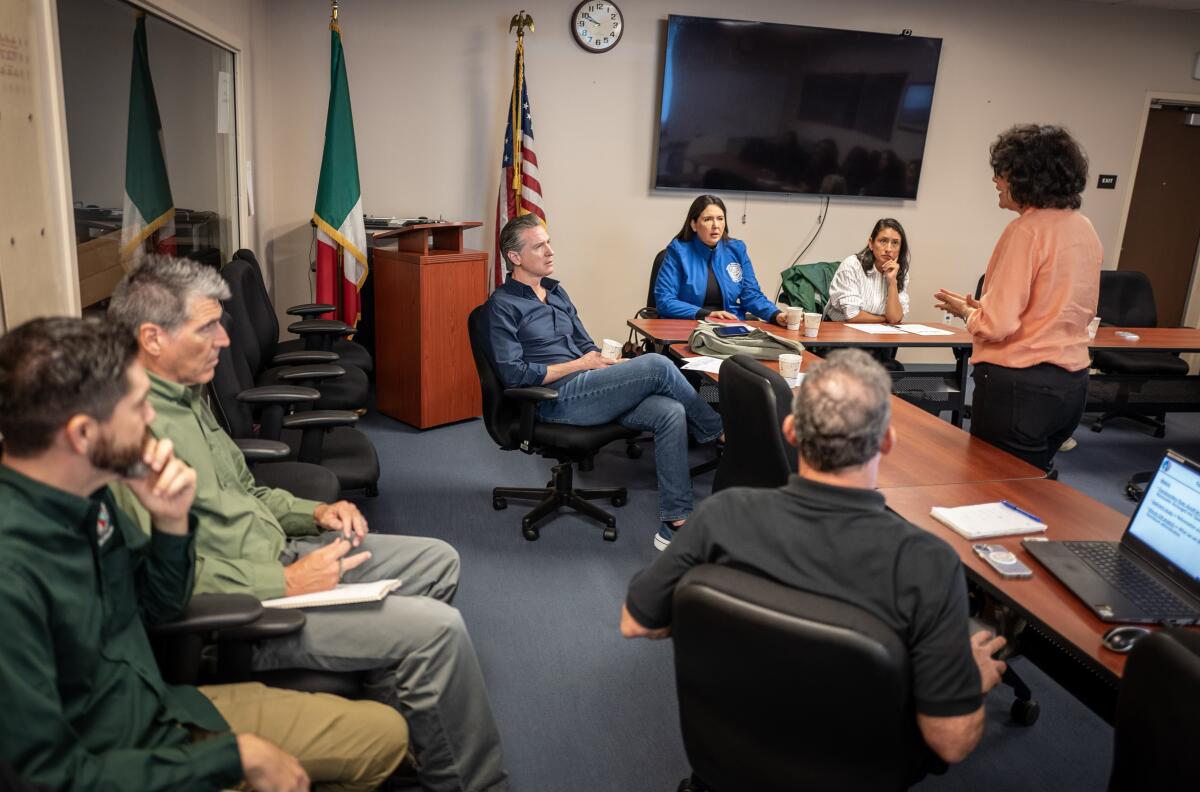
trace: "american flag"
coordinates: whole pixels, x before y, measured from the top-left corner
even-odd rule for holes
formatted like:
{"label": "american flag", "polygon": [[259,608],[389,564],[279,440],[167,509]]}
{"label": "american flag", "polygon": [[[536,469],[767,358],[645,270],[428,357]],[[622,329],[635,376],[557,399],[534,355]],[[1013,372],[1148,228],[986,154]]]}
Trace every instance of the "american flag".
{"label": "american flag", "polygon": [[514,80],[506,129],[496,216],[496,239],[493,274],[489,291],[502,283],[507,272],[499,248],[499,232],[511,218],[525,214],[535,214],[545,224],[546,218],[538,173],[538,161],[535,151],[531,112],[524,72],[523,41],[518,39],[514,67]]}

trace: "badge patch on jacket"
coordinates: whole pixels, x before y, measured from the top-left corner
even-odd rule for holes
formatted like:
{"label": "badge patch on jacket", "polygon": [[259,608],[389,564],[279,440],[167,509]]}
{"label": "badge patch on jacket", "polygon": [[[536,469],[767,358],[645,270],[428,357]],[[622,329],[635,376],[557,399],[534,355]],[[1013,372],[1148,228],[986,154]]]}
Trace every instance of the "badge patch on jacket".
{"label": "badge patch on jacket", "polygon": [[96,529],[98,546],[103,546],[112,536],[114,529],[110,515],[105,505],[101,503],[98,511]]}
{"label": "badge patch on jacket", "polygon": [[726,265],[726,272],[734,283],[740,283],[742,280],[742,268],[738,262],[732,262]]}

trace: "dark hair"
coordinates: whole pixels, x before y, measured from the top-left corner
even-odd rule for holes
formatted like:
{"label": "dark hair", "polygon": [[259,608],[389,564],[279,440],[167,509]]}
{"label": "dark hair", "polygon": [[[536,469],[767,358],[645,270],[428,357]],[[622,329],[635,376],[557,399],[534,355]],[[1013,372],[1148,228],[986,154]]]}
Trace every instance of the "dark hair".
{"label": "dark hair", "polygon": [[830,472],[861,465],[871,460],[879,451],[889,423],[890,415],[891,378],[880,364],[859,348],[833,351],[826,359],[810,367],[794,399],[793,414],[799,452],[806,463],[817,470]]}
{"label": "dark hair", "polygon": [[[706,208],[712,205],[718,205],[722,213],[727,215],[727,211],[722,199],[714,195],[704,194],[697,197],[691,204],[681,230],[676,237],[679,241],[689,242],[695,237],[695,233],[690,224],[697,220]],[[729,239],[727,217],[725,229],[721,240]]]}
{"label": "dark hair", "polygon": [[135,361],[138,349],[136,338],[114,323],[94,318],[53,317],[28,321],[0,338],[0,428],[6,452],[18,457],[35,454],[49,448],[57,432],[75,415],[83,413],[102,422],[110,417],[117,403],[129,390],[128,370]]}
{"label": "dark hair", "polygon": [[524,214],[510,219],[501,230],[499,236],[499,245],[506,271],[513,272],[514,265],[508,256],[508,252],[519,252],[523,245],[523,235],[525,230],[541,225],[542,221],[536,214]]}
{"label": "dark hair", "polygon": [[[874,241],[882,230],[886,228],[896,231],[900,237],[900,248],[897,258],[899,265],[899,271],[897,275],[897,288],[904,291],[910,266],[910,254],[905,231],[899,222],[892,218],[881,218],[875,225],[869,236],[869,240]],[[869,274],[875,263],[874,255],[868,243],[857,255],[859,261],[863,268],[864,274]]]}
{"label": "dark hair", "polygon": [[990,148],[990,163],[995,175],[1007,180],[1011,198],[1020,207],[1080,209],[1081,193],[1086,186],[1088,171],[1088,160],[1081,147],[1064,128],[1048,125],[1017,125],[1000,134]]}

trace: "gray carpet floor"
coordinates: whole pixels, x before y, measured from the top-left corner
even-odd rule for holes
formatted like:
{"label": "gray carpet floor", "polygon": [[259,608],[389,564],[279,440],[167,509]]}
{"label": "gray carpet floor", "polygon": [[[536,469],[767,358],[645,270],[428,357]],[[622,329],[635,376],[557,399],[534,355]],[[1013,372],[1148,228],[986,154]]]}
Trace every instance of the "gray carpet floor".
{"label": "gray carpet floor", "polygon": [[[626,485],[630,502],[617,511],[620,536],[615,543],[603,542],[598,524],[567,513],[544,522],[540,541],[527,543],[519,532],[524,505],[513,501],[505,512],[491,509],[492,486],[541,486],[549,476],[547,460],[497,449],[478,420],[421,432],[373,413],[362,424],[378,448],[383,472],[379,497],[360,501],[374,531],[441,537],[457,548],[463,560],[462,583],[456,603],[469,627],[486,676],[515,792],[671,792],[689,770],[679,734],[670,642],[627,641],[617,634],[619,610],[629,578],[657,556],[650,540],[657,527],[653,453],[629,461],[618,443],[600,453],[593,472],[577,475],[579,485]],[[1042,717],[1032,728],[1015,727],[1007,718],[1011,697],[1002,686],[988,697],[986,734],[978,750],[944,776],[927,778],[920,790],[1097,790],[1105,788],[1111,754],[1111,728],[1027,662],[1015,661],[1041,705]],[[1200,454],[1200,417],[1171,416],[1166,440],[1156,440],[1134,425],[1118,421],[1098,435],[1089,430],[1090,415],[1076,433],[1078,448],[1057,458],[1063,481],[1124,512],[1133,511],[1120,490],[1131,472],[1153,468],[1167,446]],[[709,493],[712,474],[694,481],[698,496]],[[800,710],[797,717],[820,717]]]}

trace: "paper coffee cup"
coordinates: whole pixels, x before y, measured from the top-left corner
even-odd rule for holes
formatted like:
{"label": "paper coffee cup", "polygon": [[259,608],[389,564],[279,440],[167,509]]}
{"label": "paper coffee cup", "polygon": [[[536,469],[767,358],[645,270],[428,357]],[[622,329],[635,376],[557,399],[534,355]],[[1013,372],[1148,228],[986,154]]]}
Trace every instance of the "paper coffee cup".
{"label": "paper coffee cup", "polygon": [[1102,318],[1096,315],[1089,323],[1087,327],[1088,335],[1090,340],[1094,340],[1097,334],[1099,326]]}
{"label": "paper coffee cup", "polygon": [[622,344],[618,341],[607,338],[603,340],[603,347],[601,353],[601,357],[611,360],[615,360],[619,358],[621,353]]}
{"label": "paper coffee cup", "polygon": [[802,356],[798,354],[788,353],[783,353],[778,357],[780,374],[786,379],[790,380],[794,379],[798,376],[801,364]]}
{"label": "paper coffee cup", "polygon": [[816,313],[805,312],[803,321],[804,327],[804,336],[809,337],[817,337],[822,318],[822,314]]}
{"label": "paper coffee cup", "polygon": [[786,325],[788,330],[798,330],[803,322],[804,311],[800,308],[788,307],[785,311]]}

